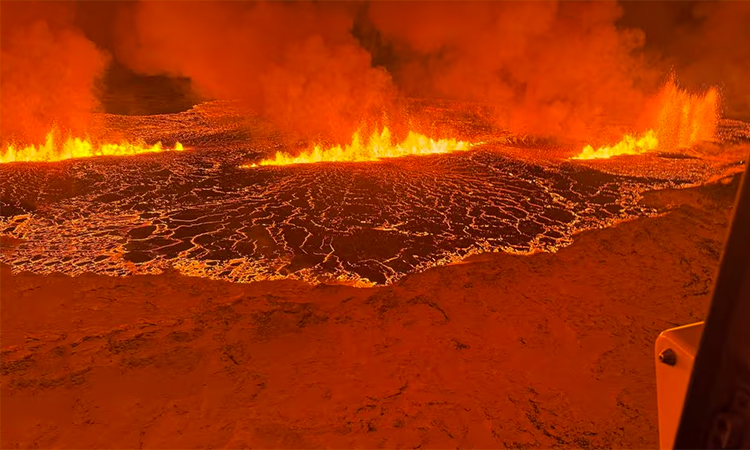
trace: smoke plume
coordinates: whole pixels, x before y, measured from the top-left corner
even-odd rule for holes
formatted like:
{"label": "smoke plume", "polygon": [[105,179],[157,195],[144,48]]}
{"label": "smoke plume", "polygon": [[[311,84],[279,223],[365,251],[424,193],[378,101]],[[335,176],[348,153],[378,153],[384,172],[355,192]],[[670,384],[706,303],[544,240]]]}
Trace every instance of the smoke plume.
{"label": "smoke plume", "polygon": [[184,2],[178,9],[173,2],[139,2],[126,19],[132,26],[122,26],[118,54],[125,63],[141,73],[154,74],[165,73],[190,77],[194,85],[206,97],[239,100],[248,108],[262,113],[283,128],[307,137],[320,135],[342,139],[349,138],[353,130],[369,120],[380,121],[395,92],[389,75],[384,69],[371,66],[370,54],[357,43],[350,31],[356,5],[339,3],[275,2],[246,3],[242,2]]}
{"label": "smoke plume", "polygon": [[691,5],[689,21],[679,25],[667,47],[667,61],[674,66],[682,84],[694,90],[713,85],[719,86],[723,92],[723,102],[724,112],[727,117],[750,120],[750,51],[750,2],[701,2]]}
{"label": "smoke plume", "polygon": [[103,73],[108,59],[106,54],[99,49],[72,24],[73,12],[70,3],[2,2],[1,8],[2,28],[0,90],[0,138],[1,142],[37,143],[44,142],[44,137],[55,126],[62,132],[80,136],[86,131],[92,113],[99,105],[96,93],[96,83]]}
{"label": "smoke plume", "polygon": [[[189,85],[204,99],[239,100],[248,112],[261,114],[282,129],[308,139],[329,138],[345,144],[354,131],[366,125],[390,125],[392,129],[408,122],[398,99],[405,97],[452,99],[491,105],[495,125],[519,133],[602,141],[621,137],[622,128],[644,130],[664,123],[655,112],[672,73],[690,93],[706,92],[710,86],[718,86],[726,116],[750,120],[750,45],[750,2],[489,2],[485,1],[393,2],[261,2],[139,1],[135,2],[2,2],[2,139],[40,143],[53,124],[73,134],[85,133],[91,112],[101,108],[96,90],[111,53],[117,63],[110,66],[137,72],[138,76],[165,75],[191,80]],[[128,83],[107,88],[127,99]],[[411,117],[411,124],[430,123],[429,118]]]}
{"label": "smoke plume", "polygon": [[585,137],[610,123],[625,124],[636,119],[646,95],[655,91],[659,77],[646,67],[639,53],[645,36],[636,29],[618,29],[614,24],[623,12],[615,2],[439,2],[427,4],[420,2],[373,2],[370,6],[370,17],[386,42],[391,43],[398,60],[394,67],[394,78],[411,95],[448,98],[489,103],[495,106],[498,124],[518,132],[574,137]]}

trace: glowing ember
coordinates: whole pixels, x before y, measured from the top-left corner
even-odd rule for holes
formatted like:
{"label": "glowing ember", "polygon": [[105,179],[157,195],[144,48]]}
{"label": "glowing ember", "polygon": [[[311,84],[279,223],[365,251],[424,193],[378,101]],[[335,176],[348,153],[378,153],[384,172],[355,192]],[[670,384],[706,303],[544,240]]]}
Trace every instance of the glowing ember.
{"label": "glowing ember", "polygon": [[410,132],[404,141],[394,146],[391,133],[387,127],[380,133],[374,132],[365,143],[358,132],[353,135],[352,143],[344,146],[337,146],[326,149],[317,144],[310,150],[306,151],[295,157],[285,153],[277,152],[274,159],[263,160],[260,163],[242,167],[253,167],[269,165],[283,165],[325,162],[356,162],[375,161],[385,158],[392,158],[415,155],[442,154],[457,151],[464,151],[470,149],[472,145],[466,142],[453,139],[445,139],[435,140],[414,132]]}
{"label": "glowing ember", "polygon": [[712,88],[702,95],[693,95],[677,87],[674,80],[670,80],[662,89],[656,99],[658,113],[654,119],[655,126],[639,137],[627,135],[618,143],[612,146],[604,146],[595,150],[591,145],[587,145],[574,159],[601,159],[619,155],[635,155],[658,149],[662,151],[669,151],[691,147],[701,141],[705,141],[714,139],[719,118],[719,109],[720,97],[716,89]]}
{"label": "glowing ember", "polygon": [[142,142],[133,143],[123,142],[116,144],[95,144],[87,139],[69,137],[64,141],[58,137],[56,131],[52,131],[46,135],[45,143],[39,146],[33,145],[22,147],[18,147],[12,144],[6,146],[0,153],[0,163],[21,162],[51,162],[69,159],[99,156],[121,156],[170,151],[181,151],[185,148],[178,141],[173,148],[163,147],[160,142],[150,146]]}

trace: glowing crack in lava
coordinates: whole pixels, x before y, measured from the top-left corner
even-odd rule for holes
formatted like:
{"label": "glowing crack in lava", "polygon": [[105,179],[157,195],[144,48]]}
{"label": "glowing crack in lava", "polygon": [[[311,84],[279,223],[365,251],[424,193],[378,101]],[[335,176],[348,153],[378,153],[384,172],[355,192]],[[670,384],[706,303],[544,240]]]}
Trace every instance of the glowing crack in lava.
{"label": "glowing crack in lava", "polygon": [[354,162],[377,161],[384,158],[394,158],[412,155],[442,154],[470,149],[473,145],[477,145],[454,139],[443,139],[435,140],[416,132],[410,131],[404,141],[398,144],[393,145],[391,131],[386,127],[379,133],[373,132],[365,143],[358,132],[354,133],[351,144],[324,149],[321,145],[317,145],[295,157],[282,152],[277,152],[274,159],[266,159],[257,164],[248,165],[242,167],[253,167],[271,165],[286,165],[325,162]]}
{"label": "glowing crack in lava", "polygon": [[620,142],[611,146],[603,146],[595,149],[590,145],[585,146],[581,153],[572,159],[602,159],[620,155],[636,155],[655,150],[668,151],[689,148],[701,141],[705,141],[714,139],[719,118],[719,109],[720,97],[718,91],[713,87],[702,95],[690,94],[678,87],[672,79],[662,89],[656,99],[658,107],[658,113],[655,118],[655,126],[639,136],[626,134]]}
{"label": "glowing crack in lava", "polygon": [[[658,214],[663,210],[639,202],[646,191],[697,184],[738,168],[726,158],[659,158],[644,167],[605,171],[582,164],[559,164],[557,160],[521,158],[500,140],[477,138],[470,151],[448,153],[427,158],[395,158],[384,164],[311,164],[260,170],[240,169],[242,162],[258,160],[263,149],[284,145],[276,131],[238,116],[231,104],[211,102],[180,113],[148,116],[106,116],[109,130],[129,130],[130,142],[184,142],[197,151],[176,152],[164,158],[92,158],[41,164],[8,164],[0,167],[0,237],[12,243],[0,249],[0,261],[16,272],[82,274],[87,273],[126,276],[176,270],[183,274],[235,282],[283,279],[358,285],[388,284],[432,267],[458,262],[471,255],[489,252],[525,254],[541,251],[553,252],[571,244],[580,231],[611,226],[624,220]],[[422,108],[469,136],[481,136],[485,129],[480,116],[467,116],[460,103],[423,104]],[[750,140],[750,123],[722,120],[717,135],[720,144],[742,147]],[[248,129],[254,137],[248,146]]]}
{"label": "glowing crack in lava", "polygon": [[153,145],[149,146],[143,142],[129,143],[130,142],[96,144],[87,139],[69,137],[63,141],[59,136],[57,132],[53,130],[47,134],[45,143],[37,146],[33,145],[22,147],[10,144],[0,151],[0,163],[23,162],[52,162],[76,158],[84,158],[98,156],[120,156],[171,151],[182,151],[185,149],[178,141],[173,148],[165,147],[159,142]]}

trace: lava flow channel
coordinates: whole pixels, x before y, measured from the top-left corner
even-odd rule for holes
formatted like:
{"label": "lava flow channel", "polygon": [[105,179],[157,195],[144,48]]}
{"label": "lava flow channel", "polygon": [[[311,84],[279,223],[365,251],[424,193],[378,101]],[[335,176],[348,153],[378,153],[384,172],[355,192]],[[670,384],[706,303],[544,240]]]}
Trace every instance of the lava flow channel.
{"label": "lava flow channel", "polygon": [[0,163],[23,162],[52,162],[77,158],[85,158],[97,156],[120,156],[171,151],[183,151],[184,147],[178,141],[173,148],[165,147],[159,142],[150,146],[142,142],[131,143],[129,142],[96,144],[87,139],[69,137],[63,140],[54,129],[48,133],[44,144],[20,147],[10,143],[0,151]]}
{"label": "lava flow channel", "polygon": [[658,112],[654,120],[655,126],[639,136],[626,134],[622,140],[613,146],[603,146],[596,149],[590,145],[585,146],[581,152],[572,159],[603,159],[621,155],[637,155],[656,150],[665,151],[671,151],[689,148],[701,141],[707,141],[715,138],[719,119],[719,109],[720,97],[718,91],[714,87],[701,95],[691,94],[679,88],[674,81],[670,80],[662,89],[656,99]]}
{"label": "lava flow channel", "polygon": [[297,156],[293,156],[287,153],[277,152],[273,159],[267,159],[255,164],[248,165],[242,167],[252,167],[272,165],[286,165],[325,162],[355,162],[376,161],[386,158],[393,158],[416,155],[442,154],[459,151],[465,151],[476,145],[454,139],[442,139],[436,140],[415,132],[410,131],[404,141],[394,145],[390,130],[386,126],[380,133],[374,132],[366,142],[362,139],[359,132],[354,133],[351,143],[343,146],[339,145],[325,149],[322,145],[314,145],[312,149],[303,152]]}

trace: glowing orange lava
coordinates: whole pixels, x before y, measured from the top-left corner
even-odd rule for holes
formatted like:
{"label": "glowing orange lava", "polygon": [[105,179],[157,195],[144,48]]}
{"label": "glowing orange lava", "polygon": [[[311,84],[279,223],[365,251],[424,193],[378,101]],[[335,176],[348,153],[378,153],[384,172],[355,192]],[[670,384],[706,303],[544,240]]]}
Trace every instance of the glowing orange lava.
{"label": "glowing orange lava", "polygon": [[690,94],[676,86],[675,80],[670,80],[663,88],[655,100],[658,112],[651,122],[655,122],[653,127],[638,137],[631,135],[627,135],[617,144],[610,146],[602,146],[595,150],[591,145],[587,145],[574,159],[601,159],[619,155],[636,155],[654,150],[669,151],[677,150],[691,147],[701,141],[711,140],[715,137],[719,116],[720,95],[714,87],[701,95]]}
{"label": "glowing orange lava", "polygon": [[379,133],[373,132],[367,141],[363,140],[358,132],[354,133],[351,143],[344,146],[337,146],[326,148],[316,144],[312,149],[303,152],[298,156],[294,156],[281,152],[276,153],[275,158],[264,160],[257,164],[248,165],[242,167],[253,167],[271,165],[284,165],[326,162],[356,162],[375,161],[385,158],[393,158],[414,155],[440,154],[471,149],[472,144],[454,139],[445,139],[435,140],[415,132],[409,132],[405,140],[397,144],[393,144],[390,130],[386,127]]}
{"label": "glowing orange lava", "polygon": [[54,130],[47,134],[45,144],[22,147],[9,144],[0,151],[0,163],[21,162],[51,162],[76,158],[84,158],[98,156],[121,156],[170,151],[183,151],[184,147],[178,141],[173,148],[164,147],[160,142],[150,146],[142,142],[131,143],[127,142],[122,142],[118,144],[95,144],[87,139],[69,137],[63,141]]}
{"label": "glowing orange lava", "polygon": [[641,154],[658,148],[658,139],[654,130],[650,130],[640,137],[633,136],[626,134],[622,140],[613,146],[605,146],[595,149],[590,145],[585,146],[581,153],[572,159],[603,159],[618,155],[630,155]]}

